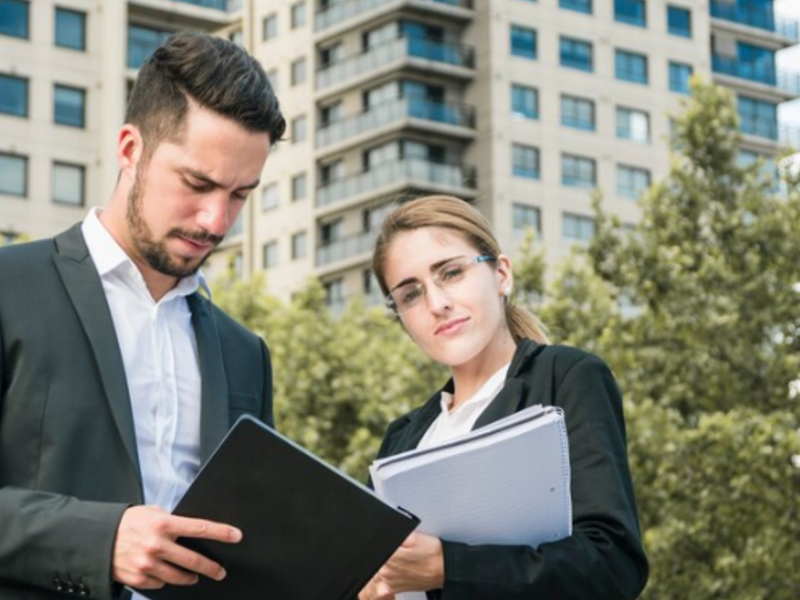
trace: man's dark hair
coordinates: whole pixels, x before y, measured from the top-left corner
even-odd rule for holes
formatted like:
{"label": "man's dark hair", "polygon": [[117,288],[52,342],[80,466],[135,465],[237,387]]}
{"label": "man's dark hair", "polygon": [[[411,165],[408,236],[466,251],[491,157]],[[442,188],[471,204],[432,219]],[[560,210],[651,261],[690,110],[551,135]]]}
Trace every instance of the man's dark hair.
{"label": "man's dark hair", "polygon": [[271,144],[278,142],[285,132],[286,124],[270,82],[260,64],[241,47],[225,39],[198,32],[181,32],[172,35],[156,50],[141,68],[130,96],[125,121],[138,127],[144,141],[144,156],[146,160],[163,140],[178,141],[183,133],[190,98],[200,106],[233,120],[252,132],[267,132]]}

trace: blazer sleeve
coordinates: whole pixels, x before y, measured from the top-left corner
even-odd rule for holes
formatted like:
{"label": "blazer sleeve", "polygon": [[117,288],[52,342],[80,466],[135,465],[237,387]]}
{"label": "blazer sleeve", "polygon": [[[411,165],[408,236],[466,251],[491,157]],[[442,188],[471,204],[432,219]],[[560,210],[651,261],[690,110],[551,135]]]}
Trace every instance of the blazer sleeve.
{"label": "blazer sleeve", "polygon": [[123,504],[83,501],[67,496],[6,486],[0,489],[0,522],[4,531],[0,538],[0,580],[17,585],[38,587],[51,591],[62,589],[80,594],[85,589],[85,594],[101,600],[109,600],[118,596],[122,588],[112,582],[109,558],[112,554],[119,520],[128,505]]}
{"label": "blazer sleeve", "polygon": [[557,598],[561,600],[626,600],[636,598],[644,587],[648,573],[648,564],[642,547],[632,484],[628,466],[621,396],[610,370],[599,358],[583,354],[555,384],[553,403],[564,408],[570,446],[571,478],[573,505],[573,534],[569,538],[541,545],[535,549],[528,546],[470,546],[443,540],[445,583],[443,590],[428,595],[446,600]]}

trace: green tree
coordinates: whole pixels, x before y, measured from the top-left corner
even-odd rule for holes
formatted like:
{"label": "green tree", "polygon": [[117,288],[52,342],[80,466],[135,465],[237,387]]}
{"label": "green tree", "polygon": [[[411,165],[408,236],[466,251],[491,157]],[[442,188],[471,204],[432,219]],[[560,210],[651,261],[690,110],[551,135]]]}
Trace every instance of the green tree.
{"label": "green tree", "polygon": [[800,377],[800,195],[796,172],[785,174],[785,193],[775,193],[775,182],[762,174],[761,165],[738,166],[739,124],[732,96],[728,91],[695,79],[690,100],[676,120],[670,172],[641,198],[642,221],[631,231],[603,210],[601,196],[595,197],[596,235],[587,249],[577,250],[548,286],[540,313],[557,341],[575,344],[603,356],[612,366],[625,394],[631,462],[653,574],[643,598],[665,600],[692,598],[757,599],[791,599],[800,588],[798,499],[800,495],[800,440],[795,381]]}

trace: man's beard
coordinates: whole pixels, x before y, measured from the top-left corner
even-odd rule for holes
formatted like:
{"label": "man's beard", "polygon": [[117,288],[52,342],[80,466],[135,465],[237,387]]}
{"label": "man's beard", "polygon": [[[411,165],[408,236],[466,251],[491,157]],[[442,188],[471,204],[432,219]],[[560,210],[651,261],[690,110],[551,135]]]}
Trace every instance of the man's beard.
{"label": "man's beard", "polygon": [[199,259],[179,257],[175,259],[169,255],[166,247],[165,240],[171,238],[182,238],[201,243],[211,243],[214,247],[223,240],[223,236],[218,236],[202,231],[193,232],[179,228],[173,228],[160,240],[155,239],[149,227],[142,217],[141,212],[141,205],[144,192],[144,186],[141,177],[138,172],[133,186],[128,196],[126,218],[132,242],[139,256],[153,269],[165,275],[178,278],[188,277],[195,274],[207,260],[211,252]]}

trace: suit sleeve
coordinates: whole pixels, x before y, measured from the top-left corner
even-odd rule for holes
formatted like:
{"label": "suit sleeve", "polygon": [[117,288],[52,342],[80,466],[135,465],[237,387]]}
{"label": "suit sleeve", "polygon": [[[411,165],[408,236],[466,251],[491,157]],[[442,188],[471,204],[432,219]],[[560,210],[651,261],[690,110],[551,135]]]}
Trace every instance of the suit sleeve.
{"label": "suit sleeve", "polygon": [[573,504],[573,536],[557,542],[543,544],[536,549],[526,546],[472,546],[443,540],[445,583],[443,590],[428,595],[445,600],[462,600],[482,598],[513,599],[557,598],[561,600],[624,600],[636,598],[646,584],[648,567],[642,546],[628,463],[621,396],[610,370],[600,359],[586,355],[572,365],[556,385],[554,404],[564,408],[569,437]]}
{"label": "suit sleeve", "polygon": [[72,497],[5,486],[0,489],[0,521],[3,525],[3,533],[0,537],[0,580],[14,584],[37,587],[52,591],[60,589],[80,594],[83,589],[94,598],[109,600],[118,596],[121,589],[111,581],[110,562],[118,524],[127,505],[108,503],[80,501]]}

